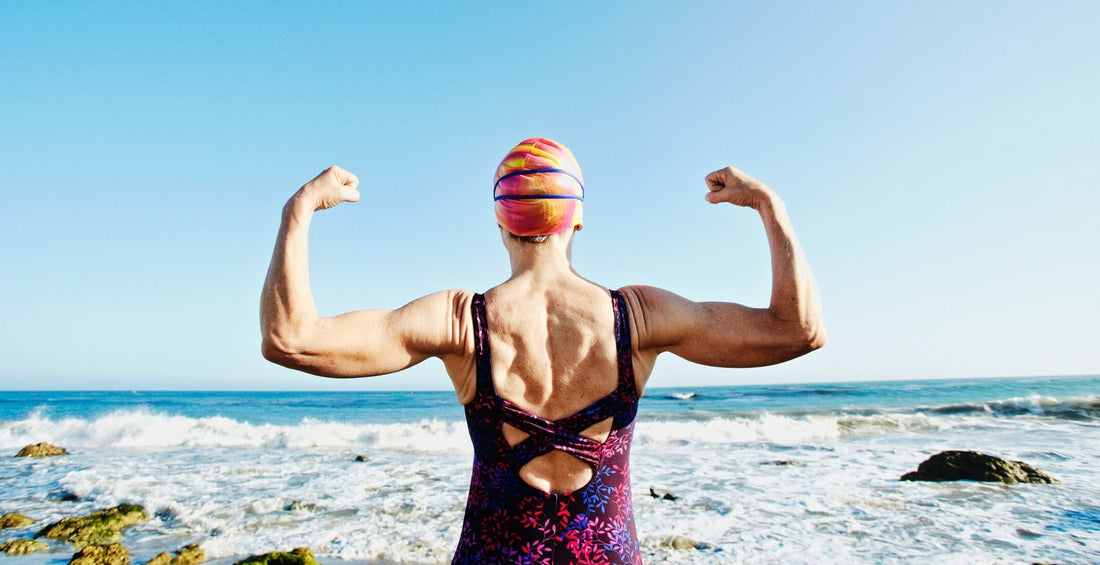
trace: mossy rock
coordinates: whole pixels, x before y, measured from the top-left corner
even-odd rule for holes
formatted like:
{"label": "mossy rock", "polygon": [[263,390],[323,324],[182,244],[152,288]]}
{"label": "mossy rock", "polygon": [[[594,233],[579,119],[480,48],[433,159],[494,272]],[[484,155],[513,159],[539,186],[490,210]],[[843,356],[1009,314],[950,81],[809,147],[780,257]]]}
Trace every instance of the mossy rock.
{"label": "mossy rock", "polygon": [[679,550],[690,550],[699,549],[702,544],[686,537],[677,535],[667,537],[660,542],[660,546]]}
{"label": "mossy rock", "polygon": [[10,528],[16,528],[26,526],[34,523],[36,521],[22,514],[14,513],[9,513],[0,517],[0,530]]}
{"label": "mossy rock", "polygon": [[173,557],[171,553],[167,552],[163,552],[158,554],[151,559],[144,564],[146,565],[170,565]]}
{"label": "mossy rock", "polygon": [[34,536],[70,542],[78,549],[86,546],[116,543],[121,539],[120,531],[125,528],[147,520],[148,516],[142,505],[124,504],[118,506],[97,511],[85,517],[65,518],[42,529]]}
{"label": "mossy rock", "polygon": [[130,565],[130,559],[129,550],[117,542],[112,544],[91,545],[81,548],[70,560],[68,565]]}
{"label": "mossy rock", "polygon": [[0,552],[15,556],[28,555],[36,553],[42,553],[50,551],[47,543],[30,539],[15,539],[0,544]]}
{"label": "mossy rock", "polygon": [[28,445],[23,448],[17,453],[16,457],[30,457],[34,458],[49,457],[63,455],[69,455],[68,451],[64,448],[50,444],[46,442],[39,442],[41,443]]}
{"label": "mossy rock", "polygon": [[176,553],[178,562],[185,565],[190,565],[205,562],[205,552],[197,542],[186,546]]}
{"label": "mossy rock", "polygon": [[197,544],[191,544],[174,553],[174,555],[167,552],[162,552],[146,563],[146,565],[196,565],[205,562],[205,551]]}
{"label": "mossy rock", "polygon": [[233,565],[320,565],[314,557],[310,548],[306,547],[300,547],[288,552],[272,552],[258,555],[254,555],[234,563]]}

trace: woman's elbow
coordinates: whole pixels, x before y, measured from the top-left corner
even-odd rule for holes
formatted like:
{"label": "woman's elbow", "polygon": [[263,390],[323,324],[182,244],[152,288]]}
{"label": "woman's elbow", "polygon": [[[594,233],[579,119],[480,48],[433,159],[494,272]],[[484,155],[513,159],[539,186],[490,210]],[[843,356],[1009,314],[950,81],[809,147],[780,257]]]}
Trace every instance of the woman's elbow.
{"label": "woman's elbow", "polygon": [[316,342],[302,341],[290,341],[272,336],[265,335],[261,345],[261,353],[266,360],[287,368],[309,374],[325,377],[353,377],[370,376],[357,372],[357,367],[337,359],[328,351],[321,351],[316,346]]}
{"label": "woman's elbow", "polygon": [[261,345],[261,353],[264,358],[269,361],[280,365],[292,368],[296,368],[295,360],[297,350],[286,340],[272,334],[264,334]]}
{"label": "woman's elbow", "polygon": [[783,348],[793,353],[792,358],[801,356],[823,347],[827,340],[827,334],[823,323],[819,321],[803,321],[805,322],[787,324],[784,331]]}
{"label": "woman's elbow", "polygon": [[823,321],[818,320],[810,324],[803,324],[800,339],[806,353],[819,349],[825,345],[827,341],[827,332]]}
{"label": "woman's elbow", "polygon": [[808,341],[808,346],[810,351],[816,350],[824,347],[827,342],[827,333],[824,327],[820,327],[822,328],[815,330]]}

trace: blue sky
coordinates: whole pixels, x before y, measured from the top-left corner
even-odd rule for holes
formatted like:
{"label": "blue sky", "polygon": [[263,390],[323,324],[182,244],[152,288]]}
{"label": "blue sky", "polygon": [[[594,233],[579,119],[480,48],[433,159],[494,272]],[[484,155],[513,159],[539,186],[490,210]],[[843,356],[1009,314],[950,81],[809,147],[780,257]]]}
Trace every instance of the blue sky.
{"label": "blue sky", "polygon": [[1036,375],[1096,374],[1100,369],[1100,221],[1100,104],[1100,6],[1096,3],[799,2],[565,3],[527,7],[488,3],[56,3],[0,2],[0,316],[0,389],[446,389],[449,384],[438,361],[374,380],[328,381],[273,366],[259,356],[258,299],[283,203],[295,189],[331,163],[354,171],[362,181],[363,200],[319,214],[311,235],[312,286],[322,315],[363,308],[391,308],[443,287],[484,290],[507,277],[507,261],[492,218],[490,176],[503,153],[522,138],[541,135],[562,141],[575,152],[586,178],[586,226],[574,245],[574,265],[584,276],[610,287],[641,283],[662,286],[693,299],[766,305],[770,281],[764,232],[753,212],[704,203],[706,172],[731,164],[768,183],[784,198],[820,286],[831,338],[827,348],[785,365],[754,370],[717,370],[662,357],[650,386]]}

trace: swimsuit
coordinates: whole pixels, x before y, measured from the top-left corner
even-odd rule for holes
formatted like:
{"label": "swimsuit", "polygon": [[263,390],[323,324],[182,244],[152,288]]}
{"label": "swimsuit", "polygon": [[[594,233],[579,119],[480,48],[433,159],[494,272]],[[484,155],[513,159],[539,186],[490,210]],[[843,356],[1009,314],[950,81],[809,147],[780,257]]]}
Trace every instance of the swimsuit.
{"label": "swimsuit", "polygon": [[[493,384],[484,295],[476,294],[471,305],[475,335],[476,395],[464,408],[474,451],[473,471],[462,533],[452,564],[487,565],[641,564],[634,523],[629,475],[629,452],[638,400],[633,370],[631,343],[626,302],[618,291],[611,291],[615,321],[618,379],[617,389],[575,414],[553,422],[529,413],[497,395]],[[525,483],[518,472],[529,461],[556,449],[570,454],[593,467],[592,479],[583,487],[571,493],[546,493]],[[580,431],[613,417],[612,432],[603,443],[581,436]],[[508,444],[502,433],[503,422],[531,435],[513,446]]]}

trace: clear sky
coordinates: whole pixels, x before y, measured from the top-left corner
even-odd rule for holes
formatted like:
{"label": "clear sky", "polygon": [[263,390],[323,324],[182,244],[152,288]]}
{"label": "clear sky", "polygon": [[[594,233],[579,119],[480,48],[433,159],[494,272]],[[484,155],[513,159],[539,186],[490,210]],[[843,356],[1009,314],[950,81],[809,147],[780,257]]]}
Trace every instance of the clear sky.
{"label": "clear sky", "polygon": [[1100,2],[596,2],[536,3],[412,2],[292,3],[262,2],[0,2],[0,389],[446,389],[450,385],[437,361],[373,380],[330,381],[276,367],[259,356],[258,300],[283,204],[296,188],[333,163],[359,175],[363,199],[318,215],[311,236],[312,283],[322,315],[363,308],[392,308],[440,288],[488,289],[509,274],[493,218],[490,180],[497,162],[517,141],[537,135],[557,139],[572,148],[586,176],[585,228],[573,247],[579,273],[606,286],[654,283],[692,299],[767,305],[770,275],[763,229],[752,211],[704,203],[706,173],[731,164],[766,182],[784,198],[821,289],[830,338],[827,348],[784,365],[754,370],[702,369],[662,356],[650,386],[1100,373],[1100,33]]}

